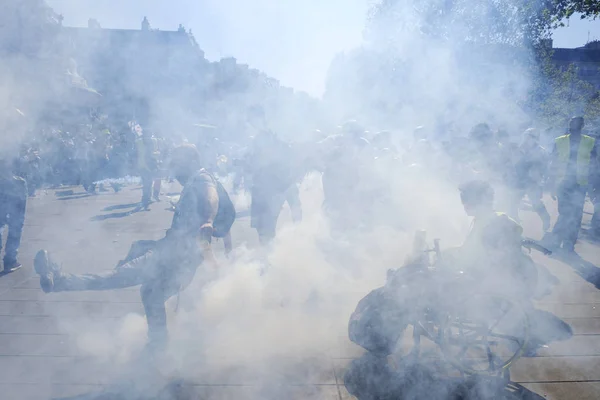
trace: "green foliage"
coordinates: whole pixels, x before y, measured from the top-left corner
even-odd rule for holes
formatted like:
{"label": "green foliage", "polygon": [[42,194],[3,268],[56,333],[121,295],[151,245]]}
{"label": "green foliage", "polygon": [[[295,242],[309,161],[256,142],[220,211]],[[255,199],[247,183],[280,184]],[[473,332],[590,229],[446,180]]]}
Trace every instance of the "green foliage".
{"label": "green foliage", "polygon": [[371,33],[370,37],[376,40],[382,36],[397,35],[399,29],[411,29],[431,38],[446,40],[485,44],[506,44],[518,46],[536,43],[540,39],[548,36],[553,14],[548,12],[551,0],[541,0],[537,1],[525,0],[415,0],[411,1],[389,0],[381,0],[373,5],[368,20],[367,33]]}
{"label": "green foliage", "polygon": [[544,76],[536,84],[537,93],[533,93],[530,99],[532,108],[539,120],[552,127],[565,126],[566,120],[575,115],[584,115],[587,120],[598,120],[600,116],[600,97],[593,86],[579,78],[577,69],[573,64],[562,70],[546,63],[544,67]]}
{"label": "green foliage", "polygon": [[600,14],[600,2],[597,0],[553,0],[551,11],[552,9],[553,24],[555,27],[564,25],[564,19],[572,17],[575,13],[580,14],[580,19],[596,19]]}
{"label": "green foliage", "polygon": [[433,38],[481,43],[497,43],[515,45],[533,45],[550,36],[551,29],[563,24],[563,20],[579,12],[581,19],[596,19],[600,14],[600,1],[595,0],[386,0],[375,1],[370,10],[366,32],[369,39],[378,40],[385,36],[388,40],[394,37],[399,37],[403,30],[417,31],[424,35]]}
{"label": "green foliage", "polygon": [[[529,95],[524,99],[521,94],[512,97],[512,101],[542,122],[551,126],[564,126],[564,121],[574,114],[584,114],[590,119],[600,119],[600,98],[593,86],[582,80],[575,66],[557,68],[552,59],[552,51],[546,47],[546,39],[551,37],[552,29],[560,25],[562,20],[580,12],[581,18],[594,19],[600,15],[600,1],[594,0],[378,0],[370,8],[366,30],[366,38],[370,44],[384,53],[398,48],[406,60],[423,58],[423,52],[416,52],[412,46],[406,46],[407,40],[420,42],[429,47],[436,45],[449,49],[468,65],[459,64],[457,73],[474,67],[473,78],[465,82],[472,85],[479,72],[485,72],[486,65],[512,65],[519,70],[523,69],[530,79]],[[476,65],[482,57],[485,61],[482,65]],[[496,73],[493,83],[499,84]],[[487,77],[494,76],[491,69]]]}

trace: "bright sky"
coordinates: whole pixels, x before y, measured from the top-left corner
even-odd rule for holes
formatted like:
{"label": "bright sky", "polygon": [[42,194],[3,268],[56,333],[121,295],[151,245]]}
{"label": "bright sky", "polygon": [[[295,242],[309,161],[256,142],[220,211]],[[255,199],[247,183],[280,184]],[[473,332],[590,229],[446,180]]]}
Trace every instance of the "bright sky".
{"label": "bright sky", "polygon": [[[326,72],[335,53],[357,47],[361,42],[369,0],[149,0],[46,0],[54,9],[65,17],[64,26],[87,26],[88,18],[96,18],[104,28],[121,28],[140,29],[141,20],[147,16],[152,27],[164,30],[176,30],[180,23],[193,30],[194,35],[209,60],[217,60],[222,57],[233,56],[279,80],[282,84],[320,96],[323,91]],[[590,22],[572,20],[569,28],[563,28],[555,33],[555,47],[577,47],[586,44],[589,30],[591,39],[600,39],[600,21]]]}

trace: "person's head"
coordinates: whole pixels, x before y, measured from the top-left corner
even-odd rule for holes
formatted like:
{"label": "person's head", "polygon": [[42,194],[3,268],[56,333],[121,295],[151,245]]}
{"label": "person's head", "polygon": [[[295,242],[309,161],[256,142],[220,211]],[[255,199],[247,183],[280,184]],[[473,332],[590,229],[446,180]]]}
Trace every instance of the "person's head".
{"label": "person's head", "polygon": [[495,135],[495,139],[497,143],[502,144],[507,144],[510,142],[510,138],[508,132],[504,129],[499,129],[496,133]]}
{"label": "person's head", "polygon": [[340,126],[340,130],[342,134],[348,137],[352,138],[357,139],[365,135],[365,131],[364,127],[359,124],[356,120],[347,121]]}
{"label": "person's head", "polygon": [[375,134],[374,134],[372,138],[372,142],[376,147],[383,148],[391,144],[392,140],[391,139],[391,132],[387,131],[380,131]]}
{"label": "person's head", "polygon": [[580,134],[584,126],[584,118],[580,116],[576,116],[572,118],[571,118],[569,122],[569,133],[574,134]]}
{"label": "person's head", "polygon": [[540,133],[537,129],[533,128],[528,128],[530,129],[525,130],[522,137],[522,141],[521,146],[526,149],[530,149],[535,147],[539,145],[540,137]]}
{"label": "person's head", "polygon": [[493,135],[492,131],[487,123],[479,123],[472,128],[469,134],[469,138],[476,144],[487,144],[493,140]]}
{"label": "person's head", "polygon": [[424,126],[419,126],[413,130],[413,140],[416,142],[423,139],[427,139],[428,135]]}
{"label": "person's head", "polygon": [[474,217],[489,212],[493,210],[494,196],[494,190],[488,182],[479,180],[474,180],[463,184],[459,187],[461,199],[464,208],[467,215]]}
{"label": "person's head", "polygon": [[195,145],[190,144],[185,144],[177,147],[172,151],[171,158],[170,168],[173,175],[182,185],[185,185],[189,178],[201,168],[200,155]]}

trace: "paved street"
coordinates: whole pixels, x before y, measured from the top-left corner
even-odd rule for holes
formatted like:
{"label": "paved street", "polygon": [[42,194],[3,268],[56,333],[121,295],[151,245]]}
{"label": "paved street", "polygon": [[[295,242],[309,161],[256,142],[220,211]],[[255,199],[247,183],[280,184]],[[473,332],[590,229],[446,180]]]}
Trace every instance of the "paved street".
{"label": "paved street", "polygon": [[[269,374],[278,373],[277,384],[264,385],[259,368],[246,367],[217,374],[207,371],[188,375],[182,381],[164,376],[162,382],[152,375],[122,383],[128,363],[115,363],[119,347],[139,347],[139,340],[130,335],[140,324],[141,304],[137,288],[106,292],[63,293],[47,295],[42,292],[32,267],[33,255],[41,248],[47,248],[71,272],[95,272],[112,268],[127,252],[132,240],[161,238],[172,217],[165,201],[153,204],[150,211],[132,212],[141,195],[139,188],[131,186],[116,194],[110,192],[88,197],[80,187],[43,192],[29,201],[20,259],[24,265],[20,271],[0,277],[0,398],[8,400],[89,399],[117,399],[110,393],[116,381],[130,388],[143,382],[157,388],[152,398],[172,399],[175,392],[183,399],[349,399],[342,380],[344,370],[350,361],[362,352],[342,336],[339,343],[321,355],[308,355],[304,359],[280,361],[278,371],[268,370]],[[511,370],[513,380],[546,399],[600,399],[600,268],[600,247],[583,237],[577,249],[582,259],[569,264],[534,252],[533,257],[561,281],[553,293],[538,304],[539,308],[552,312],[570,324],[575,332],[569,341],[557,343],[542,351],[537,357],[520,359]],[[234,244],[246,242],[249,247],[256,246],[255,233],[249,229],[249,217],[242,211],[233,231]],[[535,215],[527,212],[523,214],[527,235],[538,238],[541,234]],[[176,192],[178,187],[164,187],[165,192]],[[109,390],[103,398],[94,395]],[[591,216],[588,212],[585,216],[584,226]],[[163,388],[162,397],[155,397]]]}

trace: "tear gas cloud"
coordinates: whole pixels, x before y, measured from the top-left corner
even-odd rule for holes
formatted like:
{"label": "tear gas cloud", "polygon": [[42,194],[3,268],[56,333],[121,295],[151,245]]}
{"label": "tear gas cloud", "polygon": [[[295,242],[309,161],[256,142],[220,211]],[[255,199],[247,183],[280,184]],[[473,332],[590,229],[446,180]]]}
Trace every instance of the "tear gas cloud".
{"label": "tear gas cloud", "polygon": [[[221,261],[219,272],[200,267],[191,286],[168,303],[171,312],[179,300],[179,312],[170,314],[169,327],[172,338],[165,369],[191,379],[236,367],[262,370],[261,384],[283,383],[277,367],[286,363],[282,359],[317,358],[347,349],[347,320],[362,296],[384,283],[387,269],[400,267],[410,252],[414,230],[427,229],[429,238],[440,237],[445,247],[459,245],[468,232],[469,222],[460,202],[457,186],[467,175],[451,166],[442,143],[465,137],[474,124],[485,121],[514,135],[536,123],[517,103],[526,96],[534,76],[518,61],[530,58],[529,49],[515,49],[514,43],[470,41],[473,32],[450,12],[437,34],[424,34],[432,26],[418,10],[418,1],[387,2],[385,10],[371,15],[365,31],[365,42],[334,57],[332,47],[339,32],[364,29],[362,24],[337,30],[335,18],[305,27],[310,43],[301,40],[302,31],[289,33],[279,17],[303,19],[316,12],[312,3],[256,2],[208,2],[206,8],[240,32],[265,28],[263,38],[282,53],[264,51],[263,43],[218,30],[232,42],[239,40],[248,53],[258,52],[264,61],[301,49],[304,62],[274,63],[274,69],[314,93],[323,85],[319,71],[331,59],[321,100],[282,88],[251,68],[223,60],[213,63],[191,51],[212,39],[196,37],[198,43],[171,47],[182,51],[167,52],[158,34],[141,47],[116,31],[107,42],[98,31],[67,31],[68,39],[52,31],[40,33],[50,42],[42,44],[53,51],[52,63],[47,63],[57,76],[83,77],[86,89],[97,89],[102,95],[100,102],[109,120],[93,124],[121,129],[131,119],[178,144],[183,139],[196,140],[193,123],[219,121],[223,142],[250,143],[244,132],[249,107],[259,104],[265,108],[267,124],[282,137],[296,144],[314,144],[306,160],[318,154],[314,129],[321,129],[324,134],[336,133],[336,126],[345,120],[356,119],[371,136],[383,128],[392,131],[392,143],[401,150],[413,147],[413,130],[421,124],[433,146],[417,153],[400,154],[406,162],[377,158],[377,168],[358,168],[355,184],[377,186],[355,207],[371,208],[382,185],[389,193],[390,201],[380,208],[375,226],[334,235],[322,208],[323,192],[321,174],[308,168],[300,186],[304,216],[301,224],[290,224],[287,208],[283,211],[276,240],[265,250],[234,236],[235,258]],[[117,365],[127,363],[145,343],[145,322],[142,316],[130,315],[116,325],[100,327],[85,320],[64,322],[63,329],[74,336],[81,351]],[[41,86],[41,77],[12,79],[4,70],[0,103],[48,105],[49,99],[37,94],[52,92]],[[493,22],[494,15],[478,8],[479,1],[459,1],[461,8],[471,7],[478,26],[493,25],[496,36],[518,29],[519,20],[502,27]],[[96,16],[70,2],[50,2],[67,20]],[[13,56],[1,68],[15,71],[22,62]],[[112,27],[111,18],[123,19],[104,10],[100,22]],[[239,210],[250,204],[244,193],[234,198]],[[99,230],[95,240],[110,246],[111,236]],[[174,3],[167,12],[185,19],[185,11]],[[47,123],[46,115],[38,115],[36,133]],[[72,129],[85,123],[75,120],[70,126],[56,125],[55,129]],[[38,88],[21,84],[25,81],[40,82]],[[373,155],[361,153],[355,160],[370,159]],[[171,35],[172,42],[193,39]],[[193,5],[188,6],[199,12],[204,3]],[[350,225],[355,217],[352,213],[345,218]],[[341,13],[347,2],[337,2]],[[87,90],[81,102],[90,101]],[[367,9],[354,1],[352,7]],[[38,107],[29,107],[35,117]]]}

